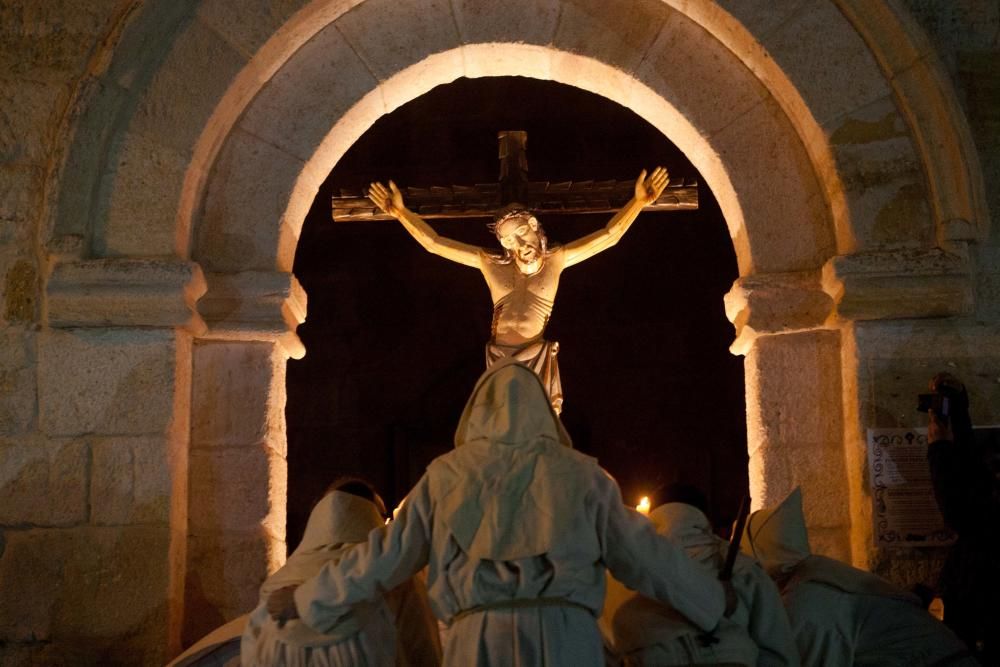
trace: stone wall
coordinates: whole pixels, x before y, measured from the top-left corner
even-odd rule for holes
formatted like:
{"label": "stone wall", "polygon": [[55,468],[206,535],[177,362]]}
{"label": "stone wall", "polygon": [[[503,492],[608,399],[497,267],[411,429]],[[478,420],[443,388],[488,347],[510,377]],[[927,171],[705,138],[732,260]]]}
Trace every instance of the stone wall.
{"label": "stone wall", "polygon": [[[736,350],[748,354],[748,406],[759,413],[751,437],[768,448],[750,452],[768,499],[797,482],[832,491],[806,500],[815,535],[826,551],[875,564],[901,581],[930,577],[894,567],[913,555],[869,554],[864,467],[858,450],[863,427],[914,423],[909,396],[925,375],[944,366],[964,373],[976,394],[976,418],[989,421],[1000,394],[995,344],[1000,308],[1000,232],[986,220],[952,223],[965,204],[933,155],[965,146],[926,132],[948,105],[920,105],[934,74],[922,66],[933,53],[869,51],[884,24],[857,8],[891,17],[896,3],[831,2],[807,12],[799,2],[745,3],[637,2],[642,25],[637,34],[604,2],[521,0],[501,6],[531,21],[496,21],[496,3],[465,2],[170,2],[5,0],[0,7],[0,662],[7,664],[158,664],[179,648],[185,599],[207,601],[207,615],[189,614],[189,636],[251,602],[253,580],[280,561],[283,467],[281,412],[284,357],[303,354],[293,331],[304,315],[304,297],[287,270],[308,195],[343,150],[378,116],[449,76],[526,72],[574,83],[649,111],[655,126],[678,131],[679,144],[697,147],[728,216],[743,275],[728,302],[740,336]],[[992,211],[1000,210],[1000,114],[996,4],[985,0],[945,3],[904,0],[946,67],[971,131]],[[290,99],[278,71],[326,84],[304,44],[342,15],[341,26],[326,35],[354,70],[341,107],[326,106],[322,122],[304,113],[324,92],[315,88]],[[213,380],[223,404],[244,401],[246,385],[269,422],[230,441],[204,425],[205,402],[190,421],[191,398]],[[212,174],[226,177],[209,187],[207,241],[195,255],[212,273],[188,261],[195,214],[206,209],[203,187]],[[213,501],[224,514],[262,477],[266,492],[226,520],[187,519]],[[823,461],[847,483],[816,479],[816,471],[787,466],[803,453]],[[317,120],[267,142],[258,138],[288,118]],[[725,81],[726,105],[699,94],[707,81]],[[196,582],[205,573],[235,573],[230,587]],[[231,243],[249,219],[250,260]],[[792,202],[775,196],[774,175],[797,197]],[[841,405],[824,414],[808,401],[831,402],[840,391]],[[253,554],[243,571],[228,569],[240,552]],[[798,392],[794,403],[782,398],[782,377]],[[808,38],[832,24],[837,39]],[[490,41],[519,41],[518,48],[481,45]],[[700,61],[676,60],[688,53],[710,54]],[[802,422],[781,411],[799,406]],[[241,120],[252,99],[261,103]]]}
{"label": "stone wall", "polygon": [[[988,206],[995,221],[1000,210],[1000,69],[997,65],[1000,60],[1000,6],[989,0],[964,0],[948,3],[938,3],[927,0],[906,0],[906,4],[931,39],[952,80],[968,119],[976,145],[986,187]],[[987,240],[973,249],[977,267],[977,318],[986,321],[996,321],[1000,315],[1000,225],[993,223]]]}
{"label": "stone wall", "polygon": [[184,436],[191,336],[169,330],[59,329],[44,327],[45,309],[41,292],[49,267],[46,249],[52,176],[68,146],[67,134],[75,121],[79,96],[90,76],[113,51],[115,40],[136,3],[109,0],[83,3],[14,1],[0,4],[0,663],[62,665],[159,663],[178,642],[179,598],[175,590],[183,575],[183,518],[171,501],[186,478],[186,448],[179,446]]}

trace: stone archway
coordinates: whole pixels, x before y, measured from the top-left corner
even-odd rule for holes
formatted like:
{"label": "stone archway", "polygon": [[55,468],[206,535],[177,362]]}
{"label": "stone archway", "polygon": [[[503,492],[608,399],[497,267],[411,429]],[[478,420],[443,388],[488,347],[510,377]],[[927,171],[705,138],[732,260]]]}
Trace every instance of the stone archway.
{"label": "stone archway", "polygon": [[[517,75],[556,80],[612,98],[647,118],[687,153],[715,192],[730,228],[742,275],[726,301],[738,333],[734,351],[746,355],[751,488],[757,505],[776,501],[796,484],[804,485],[811,531],[817,549],[864,564],[871,557],[861,431],[870,383],[860,370],[883,319],[957,315],[969,306],[968,265],[939,247],[974,240],[985,228],[981,188],[959,115],[953,113],[947,87],[889,3],[864,12],[845,0],[805,9],[782,1],[765,13],[737,3],[641,2],[631,22],[605,3],[538,0],[411,3],[316,1],[295,6],[284,16],[232,21],[221,0],[176,19],[176,29],[144,79],[129,94],[116,135],[95,167],[87,208],[94,221],[81,245],[70,219],[82,169],[65,172],[54,222],[53,269],[47,286],[46,315],[53,332],[40,364],[69,364],[60,351],[76,347],[83,358],[121,357],[123,377],[138,363],[162,369],[153,385],[137,387],[131,401],[163,404],[155,419],[98,418],[88,432],[156,436],[151,458],[168,472],[155,479],[167,501],[155,516],[167,548],[150,568],[163,583],[174,642],[184,614],[192,634],[251,605],[257,580],[282,559],[284,483],[284,359],[304,353],[293,329],[305,316],[305,297],[290,272],[297,234],[317,187],[348,146],[380,116],[437,85],[462,76]],[[43,422],[53,429],[78,429],[78,416],[44,408],[72,402],[55,381],[41,386]],[[821,25],[838,39],[800,39]],[[86,379],[95,389],[121,385],[112,377]],[[913,93],[921,82],[931,82],[937,101]],[[874,320],[859,338],[854,321]]]}

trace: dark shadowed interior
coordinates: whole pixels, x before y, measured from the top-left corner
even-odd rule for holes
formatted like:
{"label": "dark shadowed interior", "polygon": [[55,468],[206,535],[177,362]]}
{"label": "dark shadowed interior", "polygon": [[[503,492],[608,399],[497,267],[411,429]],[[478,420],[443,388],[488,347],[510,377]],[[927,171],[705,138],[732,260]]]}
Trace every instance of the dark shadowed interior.
{"label": "dark shadowed interior", "polygon": [[[288,362],[288,550],[298,543],[311,507],[332,480],[348,473],[370,479],[392,507],[410,489],[433,457],[448,451],[463,404],[484,366],[484,345],[490,334],[492,306],[486,284],[476,270],[446,261],[423,250],[397,222],[332,222],[330,196],[341,188],[358,189],[375,179],[417,187],[494,182],[498,179],[498,130],[526,130],[530,181],[634,179],[641,169],[664,163],[674,175],[701,179],[686,157],[657,130],[625,107],[587,92],[555,83],[512,77],[458,81],[435,89],[377,121],[347,152],[322,186],[305,223],[293,269],[309,296],[308,319],[298,330],[308,350],[305,359]],[[563,419],[577,449],[596,457],[618,481],[629,505],[676,480],[698,485],[709,495],[712,519],[726,531],[748,486],[743,359],[728,353],[734,330],[724,315],[723,297],[737,276],[736,258],[724,220],[708,187],[700,184],[698,211],[643,213],[617,246],[564,272],[546,338],[558,341],[565,401]],[[612,214],[538,215],[552,244],[569,241],[606,224]],[[431,222],[439,233],[483,246],[499,247],[482,218]]]}

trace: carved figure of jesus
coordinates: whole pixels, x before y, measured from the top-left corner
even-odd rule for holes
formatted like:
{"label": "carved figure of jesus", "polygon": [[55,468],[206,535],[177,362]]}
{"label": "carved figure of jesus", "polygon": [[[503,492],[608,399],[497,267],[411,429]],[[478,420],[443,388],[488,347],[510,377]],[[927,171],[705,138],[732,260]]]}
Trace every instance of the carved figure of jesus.
{"label": "carved figure of jesus", "polygon": [[442,257],[480,270],[489,287],[494,307],[491,338],[486,347],[486,367],[503,358],[512,357],[530,366],[541,378],[556,412],[561,412],[563,397],[557,362],[558,343],[542,338],[551,315],[561,272],[615,245],[625,233],[645,206],[657,200],[669,182],[668,171],[658,166],[649,176],[644,169],[636,180],[634,197],[601,229],[561,246],[549,247],[542,226],[531,212],[515,204],[506,207],[496,218],[493,229],[503,249],[503,255],[438,235],[426,221],[405,207],[402,194],[391,180],[388,187],[380,183],[371,183],[368,197],[387,214],[399,220],[407,231],[427,250]]}

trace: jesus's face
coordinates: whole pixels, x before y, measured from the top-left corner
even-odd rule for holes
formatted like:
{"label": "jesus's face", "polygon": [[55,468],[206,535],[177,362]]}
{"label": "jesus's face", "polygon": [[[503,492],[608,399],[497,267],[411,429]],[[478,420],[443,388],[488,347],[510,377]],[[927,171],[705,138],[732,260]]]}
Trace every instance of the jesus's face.
{"label": "jesus's face", "polygon": [[540,262],[543,257],[543,252],[538,223],[534,216],[522,216],[505,220],[496,230],[497,235],[503,247],[511,252],[519,267],[525,268],[532,267]]}

